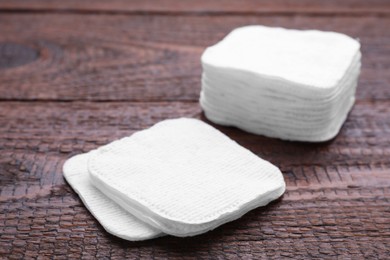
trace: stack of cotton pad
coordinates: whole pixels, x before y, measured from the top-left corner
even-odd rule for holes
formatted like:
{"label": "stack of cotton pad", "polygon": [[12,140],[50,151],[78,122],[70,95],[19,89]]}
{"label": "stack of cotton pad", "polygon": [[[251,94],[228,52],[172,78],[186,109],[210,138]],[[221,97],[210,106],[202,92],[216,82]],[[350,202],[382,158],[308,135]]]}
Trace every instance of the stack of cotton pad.
{"label": "stack of cotton pad", "polygon": [[337,135],[354,102],[354,97],[361,65],[360,61],[361,55],[359,42],[343,34],[332,32],[288,30],[281,28],[270,28],[262,26],[249,26],[235,29],[220,42],[206,49],[201,59],[203,68],[201,97],[200,102],[207,118],[212,121],[223,125],[234,126],[252,133],[289,140],[308,141],[326,141]]}
{"label": "stack of cotton pad", "polygon": [[282,195],[285,189],[283,177],[278,168],[268,162],[261,159],[212,127],[198,120],[183,118],[163,121],[148,129],[111,143],[87,154],[79,155],[68,160],[64,166],[64,176],[81,198],[86,206],[108,232],[129,240],[142,240],[166,234],[183,237],[201,234],[240,217],[247,212],[257,207],[265,205]]}

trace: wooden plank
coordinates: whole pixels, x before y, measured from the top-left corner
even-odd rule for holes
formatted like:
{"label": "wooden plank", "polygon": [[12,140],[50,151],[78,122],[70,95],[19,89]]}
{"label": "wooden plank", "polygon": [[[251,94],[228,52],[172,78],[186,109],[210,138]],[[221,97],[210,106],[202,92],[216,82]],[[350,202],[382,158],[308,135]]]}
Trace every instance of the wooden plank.
{"label": "wooden plank", "polygon": [[319,257],[323,258],[346,257],[382,258],[390,251],[390,211],[389,145],[390,135],[389,101],[361,101],[356,104],[342,131],[335,140],[321,144],[311,144],[282,141],[248,134],[234,128],[218,127],[221,131],[257,154],[281,167],[287,183],[287,191],[283,197],[269,206],[254,210],[240,219],[206,234],[190,238],[165,237],[149,241],[133,243],[116,238],[108,234],[87,211],[81,202],[62,177],[62,166],[65,159],[75,154],[88,151],[113,140],[147,127],[165,118],[185,116],[203,119],[198,103],[192,102],[0,102],[0,148],[2,155],[0,162],[0,256],[17,258],[34,257],[64,256],[78,258],[83,257],[140,258],[165,257],[174,258],[202,258]]}
{"label": "wooden plank", "polygon": [[[127,102],[0,102],[0,150],[14,150],[37,151],[47,154],[70,153],[74,154],[88,151],[96,147],[150,126],[164,119],[182,117],[193,117],[206,120],[197,102],[139,102],[135,103]],[[339,135],[332,141],[318,144],[294,142],[288,142],[247,133],[237,129],[215,125],[219,129],[242,145],[260,156],[264,157],[281,166],[283,170],[288,171],[295,167],[304,166],[322,166],[355,167],[383,169],[390,168],[388,156],[390,152],[390,101],[366,102],[358,101],[350,114]]]}
{"label": "wooden plank", "polygon": [[329,14],[333,15],[338,14],[390,14],[390,3],[385,0],[374,0],[370,1],[358,0],[347,0],[341,1],[331,0],[325,1],[297,0],[264,0],[260,1],[252,0],[244,0],[242,1],[230,0],[222,2],[214,0],[188,1],[185,2],[177,0],[147,1],[142,0],[128,1],[123,0],[105,1],[84,1],[70,0],[66,1],[54,0],[16,0],[12,1],[0,0],[0,10],[23,11],[54,11],[77,12],[141,13],[188,14],[216,14],[225,13],[238,14],[242,13],[249,14],[279,13],[288,14],[300,13],[307,14]]}
{"label": "wooden plank", "polygon": [[95,15],[45,14],[1,14],[0,19],[0,100],[56,100],[143,101],[195,101],[199,98],[201,68],[199,59],[204,49],[218,41],[231,30],[237,27],[250,24],[261,24],[271,26],[281,26],[289,28],[335,30],[358,38],[362,41],[363,67],[357,95],[357,99],[386,100],[390,98],[390,62],[388,58],[390,49],[390,32],[387,27],[390,22],[390,17],[354,17],[322,16],[317,17],[305,16],[195,16]]}

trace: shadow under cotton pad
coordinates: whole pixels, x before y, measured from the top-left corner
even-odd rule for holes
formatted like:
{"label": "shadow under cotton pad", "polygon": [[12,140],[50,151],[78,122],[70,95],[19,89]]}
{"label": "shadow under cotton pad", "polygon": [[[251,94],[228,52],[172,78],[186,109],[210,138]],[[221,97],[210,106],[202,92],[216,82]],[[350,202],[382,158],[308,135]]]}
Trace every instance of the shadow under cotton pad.
{"label": "shadow under cotton pad", "polygon": [[100,148],[89,158],[88,169],[94,186],[139,219],[151,225],[165,233],[177,236],[191,236],[203,233],[213,229],[227,222],[237,219],[254,208],[265,205],[282,195],[285,190],[285,182],[279,169],[275,166],[242,147],[219,131],[203,122],[195,119],[182,118],[163,121],[148,129],[141,131]]}
{"label": "shadow under cotton pad", "polygon": [[119,206],[94,187],[90,181],[87,165],[89,156],[95,152],[93,151],[89,153],[77,155],[67,160],[63,167],[64,176],[67,181],[72,187],[82,200],[84,204],[107,232],[124,239],[132,241],[136,241],[149,239],[164,235],[162,232],[151,226],[142,222],[126,211]]}

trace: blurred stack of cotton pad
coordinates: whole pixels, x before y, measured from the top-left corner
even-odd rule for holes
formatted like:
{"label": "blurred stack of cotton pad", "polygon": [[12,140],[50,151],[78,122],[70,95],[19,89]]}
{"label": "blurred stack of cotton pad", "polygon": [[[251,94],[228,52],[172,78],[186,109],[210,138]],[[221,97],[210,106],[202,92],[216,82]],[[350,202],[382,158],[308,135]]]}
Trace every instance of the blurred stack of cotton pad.
{"label": "blurred stack of cotton pad", "polygon": [[167,234],[183,237],[201,234],[240,217],[247,212],[257,207],[265,205],[284,194],[285,186],[282,174],[277,167],[258,157],[212,127],[196,119],[181,118],[163,121],[148,129],[111,143],[89,153],[73,157],[64,164],[64,176],[82,199],[86,206],[108,232],[129,240],[143,240]]}
{"label": "blurred stack of cotton pad", "polygon": [[354,103],[354,97],[361,65],[360,61],[361,57],[359,42],[343,34],[332,32],[324,32],[313,30],[304,31],[258,26],[248,26],[236,29],[215,45],[206,49],[201,58],[203,68],[201,97],[200,102],[207,118],[216,123],[229,126],[235,126],[252,133],[289,140],[308,141],[316,142],[328,140],[336,136]]}

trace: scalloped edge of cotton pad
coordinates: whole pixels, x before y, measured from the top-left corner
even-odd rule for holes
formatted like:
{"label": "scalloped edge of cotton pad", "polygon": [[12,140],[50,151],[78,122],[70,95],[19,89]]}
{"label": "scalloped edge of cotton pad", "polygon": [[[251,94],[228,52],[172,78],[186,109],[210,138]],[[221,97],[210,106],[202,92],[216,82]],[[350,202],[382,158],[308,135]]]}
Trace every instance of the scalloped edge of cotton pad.
{"label": "scalloped edge of cotton pad", "polygon": [[133,241],[140,241],[159,237],[164,235],[166,235],[159,230],[141,221],[122,208],[92,185],[90,181],[87,164],[90,155],[96,151],[77,155],[72,157],[65,162],[63,166],[63,175],[69,184],[78,195],[86,207],[108,233],[126,240]]}

